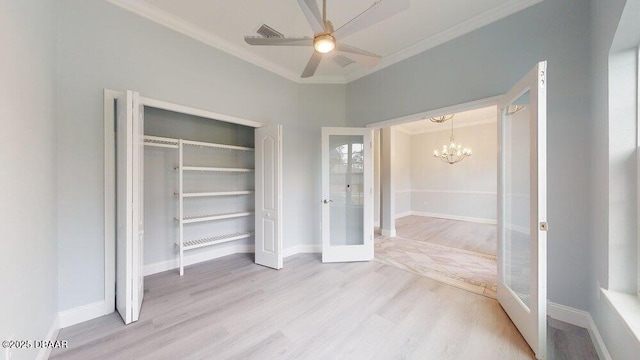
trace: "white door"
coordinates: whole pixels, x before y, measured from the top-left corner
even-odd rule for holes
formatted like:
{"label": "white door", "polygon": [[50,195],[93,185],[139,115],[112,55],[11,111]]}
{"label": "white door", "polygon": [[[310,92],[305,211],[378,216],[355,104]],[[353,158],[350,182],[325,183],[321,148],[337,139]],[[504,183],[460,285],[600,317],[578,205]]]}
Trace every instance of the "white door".
{"label": "white door", "polygon": [[116,274],[116,307],[126,325],[138,320],[144,293],[144,287],[142,267],[143,263],[143,245],[144,237],[143,214],[143,137],[144,133],[143,108],[138,93],[128,91],[117,99],[116,137],[117,195]]}
{"label": "white door", "polygon": [[256,173],[255,184],[255,263],[276,269],[280,269],[283,265],[282,242],[282,150],[282,125],[270,125],[255,129],[255,169]]}
{"label": "white door", "polygon": [[497,290],[498,300],[539,359],[546,358],[546,271],[546,232],[547,228],[546,207],[546,62],[541,62],[498,101],[498,132],[499,146],[498,177],[498,286]]}
{"label": "white door", "polygon": [[372,260],[374,255],[373,232],[373,176],[372,133],[371,129],[357,128],[322,128],[322,262],[368,261]]}

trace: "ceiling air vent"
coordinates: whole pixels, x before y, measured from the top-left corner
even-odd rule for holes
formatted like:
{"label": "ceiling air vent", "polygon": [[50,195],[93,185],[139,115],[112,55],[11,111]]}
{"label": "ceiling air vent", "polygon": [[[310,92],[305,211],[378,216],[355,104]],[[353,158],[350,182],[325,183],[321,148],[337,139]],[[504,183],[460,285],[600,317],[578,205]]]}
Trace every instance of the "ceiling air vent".
{"label": "ceiling air vent", "polygon": [[335,55],[332,59],[339,65],[343,67],[345,67],[355,62],[355,61],[352,60],[344,56],[340,55]]}
{"label": "ceiling air vent", "polygon": [[258,34],[264,37],[269,38],[284,38],[284,35],[265,24],[262,24],[256,31]]}

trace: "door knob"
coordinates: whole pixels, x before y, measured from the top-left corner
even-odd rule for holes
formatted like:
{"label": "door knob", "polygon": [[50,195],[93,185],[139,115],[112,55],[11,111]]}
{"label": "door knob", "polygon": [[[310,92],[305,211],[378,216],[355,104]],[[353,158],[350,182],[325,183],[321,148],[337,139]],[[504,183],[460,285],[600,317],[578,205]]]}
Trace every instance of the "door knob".
{"label": "door knob", "polygon": [[323,203],[326,204],[331,203],[329,202],[333,202],[333,200],[324,199]]}

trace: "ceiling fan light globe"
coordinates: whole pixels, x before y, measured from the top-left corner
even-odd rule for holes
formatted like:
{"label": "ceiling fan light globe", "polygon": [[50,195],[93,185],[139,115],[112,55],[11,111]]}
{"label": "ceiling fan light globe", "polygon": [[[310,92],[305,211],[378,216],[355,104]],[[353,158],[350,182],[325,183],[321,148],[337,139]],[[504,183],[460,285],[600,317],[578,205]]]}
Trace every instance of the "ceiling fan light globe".
{"label": "ceiling fan light globe", "polygon": [[314,49],[320,53],[328,53],[335,49],[336,44],[335,42],[335,38],[329,34],[324,34],[314,37]]}

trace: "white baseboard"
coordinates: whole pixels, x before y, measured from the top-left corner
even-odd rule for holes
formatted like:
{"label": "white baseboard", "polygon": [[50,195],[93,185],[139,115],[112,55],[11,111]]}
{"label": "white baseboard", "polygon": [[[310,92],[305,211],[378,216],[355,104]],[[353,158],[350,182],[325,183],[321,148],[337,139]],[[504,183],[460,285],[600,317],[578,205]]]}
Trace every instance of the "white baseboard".
{"label": "white baseboard", "polygon": [[381,236],[382,235],[386,237],[395,237],[396,235],[396,230],[380,229]]}
{"label": "white baseboard", "polygon": [[283,253],[283,257],[287,257],[295,255],[301,253],[320,253],[321,251],[321,245],[317,244],[310,245],[308,244],[306,245],[299,245],[291,247],[284,249]]}
{"label": "white baseboard", "polygon": [[408,216],[413,215],[413,212],[411,211],[405,211],[407,212],[400,213],[396,213],[395,217],[396,219]]}
{"label": "white baseboard", "polygon": [[[202,262],[211,260],[225,256],[240,253],[250,253],[254,252],[254,245],[246,244],[238,244],[231,246],[226,246],[217,248],[213,248],[208,251],[195,254],[185,255],[184,260],[186,266]],[[179,260],[178,258],[172,259],[144,265],[144,276],[150,275],[170,270],[179,268]]]}
{"label": "white baseboard", "polygon": [[[61,327],[58,314],[56,315],[48,332],[44,340],[49,341],[56,341],[59,331]],[[52,348],[50,347],[42,347],[35,358],[38,360],[45,360],[49,358]]]}
{"label": "white baseboard", "polygon": [[114,311],[114,309],[108,309],[104,300],[103,300],[74,308],[59,312],[58,315],[60,328],[64,328],[86,321],[108,314]]}
{"label": "white baseboard", "polygon": [[453,215],[436,213],[425,212],[411,211],[409,215],[415,215],[419,216],[432,217],[446,219],[464,221],[478,223],[495,225],[498,222],[494,219],[482,218]]}
{"label": "white baseboard", "polygon": [[551,302],[548,302],[547,307],[548,316],[561,321],[587,329],[591,338],[591,340],[597,352],[600,359],[608,360],[612,359],[609,353],[590,313],[589,312],[577,309]]}

